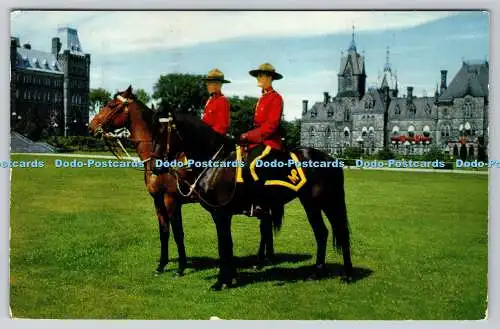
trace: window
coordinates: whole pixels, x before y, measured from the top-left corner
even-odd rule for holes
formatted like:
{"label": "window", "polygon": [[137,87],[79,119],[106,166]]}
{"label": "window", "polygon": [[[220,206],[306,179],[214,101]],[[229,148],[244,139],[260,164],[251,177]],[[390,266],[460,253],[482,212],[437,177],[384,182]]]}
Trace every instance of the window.
{"label": "window", "polygon": [[396,105],[395,108],[394,113],[397,117],[398,116],[401,114],[401,110],[399,105]]}
{"label": "window", "polygon": [[443,115],[446,116],[448,115],[448,110],[449,109],[445,108],[443,110]]}
{"label": "window", "polygon": [[314,138],[315,136],[315,128],[313,127],[312,126],[309,130],[309,136],[310,138]]}
{"label": "window", "polygon": [[449,137],[450,135],[450,129],[449,125],[444,125],[443,127],[442,125],[441,132],[441,137]]}
{"label": "window", "polygon": [[350,121],[350,113],[348,108],[347,107],[344,111],[344,121]]}
{"label": "window", "polygon": [[467,100],[464,105],[464,114],[465,118],[472,118],[472,105],[470,101],[468,100]]}
{"label": "window", "polygon": [[332,117],[333,115],[333,109],[330,105],[327,110],[327,117]]}
{"label": "window", "polygon": [[347,138],[350,136],[350,131],[348,127],[345,127],[344,130],[344,137]]}
{"label": "window", "polygon": [[330,137],[331,135],[331,128],[329,127],[327,127],[325,133],[325,137]]}
{"label": "window", "polygon": [[367,129],[368,128],[364,127],[362,129],[362,135],[364,138],[367,134]]}
{"label": "window", "polygon": [[344,84],[346,89],[348,89],[352,88],[352,78],[349,74],[349,76],[346,76],[344,80]]}
{"label": "window", "polygon": [[411,124],[408,128],[408,135],[412,137],[414,135],[415,131],[415,127],[412,125]]}
{"label": "window", "polygon": [[413,116],[417,115],[416,114],[416,106],[412,103],[408,105],[409,114]]}
{"label": "window", "polygon": [[431,115],[431,108],[430,104],[426,104],[425,111],[426,115]]}

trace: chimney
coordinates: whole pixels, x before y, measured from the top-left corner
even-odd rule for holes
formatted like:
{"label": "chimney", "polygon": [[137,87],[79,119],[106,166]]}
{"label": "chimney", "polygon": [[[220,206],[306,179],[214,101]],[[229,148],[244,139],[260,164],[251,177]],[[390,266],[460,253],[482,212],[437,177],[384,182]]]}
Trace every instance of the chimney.
{"label": "chimney", "polygon": [[329,93],[328,92],[324,92],[324,103],[325,105],[329,103],[330,99]]}
{"label": "chimney", "polygon": [[302,103],[303,107],[302,105],[302,114],[306,114],[308,110],[308,100],[303,100]]}
{"label": "chimney", "polygon": [[15,37],[11,37],[11,46],[15,48],[20,48],[20,42],[19,38]]}
{"label": "chimney", "polygon": [[52,54],[56,55],[60,52],[62,44],[61,45],[60,38],[56,37],[55,37],[53,38],[52,39]]}
{"label": "chimney", "polygon": [[26,49],[31,49],[31,45],[28,43],[26,43],[26,45],[25,43],[23,47]]}
{"label": "chimney", "polygon": [[441,80],[440,93],[442,94],[447,88],[447,70],[441,70]]}
{"label": "chimney", "polygon": [[407,99],[408,101],[412,101],[413,97],[413,88],[412,86],[408,86],[407,89]]}

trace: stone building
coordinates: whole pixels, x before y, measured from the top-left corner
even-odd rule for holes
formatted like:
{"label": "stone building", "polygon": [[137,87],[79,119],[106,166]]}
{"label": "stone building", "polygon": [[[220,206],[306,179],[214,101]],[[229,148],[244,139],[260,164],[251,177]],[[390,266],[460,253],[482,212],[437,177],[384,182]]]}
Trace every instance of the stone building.
{"label": "stone building", "polygon": [[27,43],[21,46],[19,38],[11,37],[10,53],[11,71],[10,89],[11,93],[11,129],[35,139],[49,135],[87,135],[87,129],[89,118],[89,99],[90,55],[83,52],[78,36],[77,30],[67,27],[57,29],[57,37],[52,38],[51,53],[32,49],[31,45]]}
{"label": "stone building", "polygon": [[489,65],[487,61],[476,62],[463,61],[462,66],[449,85],[447,83],[447,70],[441,70],[441,84],[433,96],[415,97],[412,86],[407,86],[404,95],[399,88],[397,76],[389,61],[389,48],[387,52],[386,60],[378,86],[366,88],[365,58],[357,52],[353,33],[351,44],[346,54],[341,57],[338,75],[338,88],[336,97],[331,97],[328,92],[324,92],[322,102],[317,102],[310,106],[308,100],[302,101],[301,145],[314,147],[335,155],[341,155],[346,147],[361,147],[364,154],[373,154],[385,148],[404,154],[424,154],[434,143],[444,151],[457,154],[459,148],[465,148],[468,156],[477,158],[479,145],[486,148],[488,129],[488,93]]}

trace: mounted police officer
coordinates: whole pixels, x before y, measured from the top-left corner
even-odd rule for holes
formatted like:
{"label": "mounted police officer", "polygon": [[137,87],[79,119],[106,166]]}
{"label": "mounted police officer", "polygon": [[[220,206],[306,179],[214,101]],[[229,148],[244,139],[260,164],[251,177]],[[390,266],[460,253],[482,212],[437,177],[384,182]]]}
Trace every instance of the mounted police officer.
{"label": "mounted police officer", "polygon": [[282,75],[278,73],[272,65],[268,63],[263,63],[256,69],[249,71],[249,74],[257,79],[257,84],[261,89],[262,94],[256,106],[253,122],[255,128],[239,136],[242,143],[247,144],[248,155],[247,159],[250,173],[251,187],[253,198],[256,204],[251,207],[249,215],[254,216],[265,215],[270,213],[270,209],[264,185],[266,178],[270,177],[271,173],[277,171],[270,168],[257,168],[255,160],[270,161],[277,158],[282,158],[283,144],[280,132],[280,127],[283,110],[283,98],[272,86],[272,81],[283,79]]}
{"label": "mounted police officer", "polygon": [[[216,68],[208,72],[206,76],[202,78],[206,85],[207,90],[210,96],[205,105],[203,114],[202,115],[202,121],[211,127],[216,132],[222,135],[226,135],[230,126],[230,105],[229,101],[222,93],[222,84],[229,83],[231,82],[225,79],[223,72]],[[172,112],[173,106],[168,106],[168,104],[164,104],[159,110],[157,114],[158,119],[168,117],[168,112]],[[167,169],[158,168],[154,165],[150,181],[154,184],[158,175]]]}
{"label": "mounted police officer", "polygon": [[230,81],[224,79],[224,74],[218,69],[216,68],[208,72],[207,76],[203,80],[205,81],[210,97],[207,101],[204,110],[202,121],[211,126],[213,130],[220,134],[224,135],[228,132],[230,125],[230,105],[229,101],[222,93],[222,84],[226,83],[230,83]]}

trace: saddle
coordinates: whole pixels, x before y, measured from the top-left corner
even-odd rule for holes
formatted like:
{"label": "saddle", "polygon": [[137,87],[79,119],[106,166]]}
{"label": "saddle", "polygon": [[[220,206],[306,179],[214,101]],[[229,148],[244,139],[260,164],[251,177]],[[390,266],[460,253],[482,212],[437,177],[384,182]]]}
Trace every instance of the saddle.
{"label": "saddle", "polygon": [[[292,152],[283,152],[276,158],[272,160],[266,160],[266,156],[270,153],[271,149],[268,145],[261,154],[253,159],[249,162],[247,150],[239,146],[236,146],[236,160],[245,163],[245,168],[238,166],[236,170],[236,183],[243,183],[249,179],[256,181],[260,179],[258,174],[268,170],[269,175],[267,175],[264,185],[271,186],[280,186],[288,188],[294,191],[297,191],[308,181],[299,163],[300,162],[296,154]],[[267,161],[271,167],[258,167],[257,164],[258,160]],[[244,169],[248,171],[250,175],[244,175]]]}

